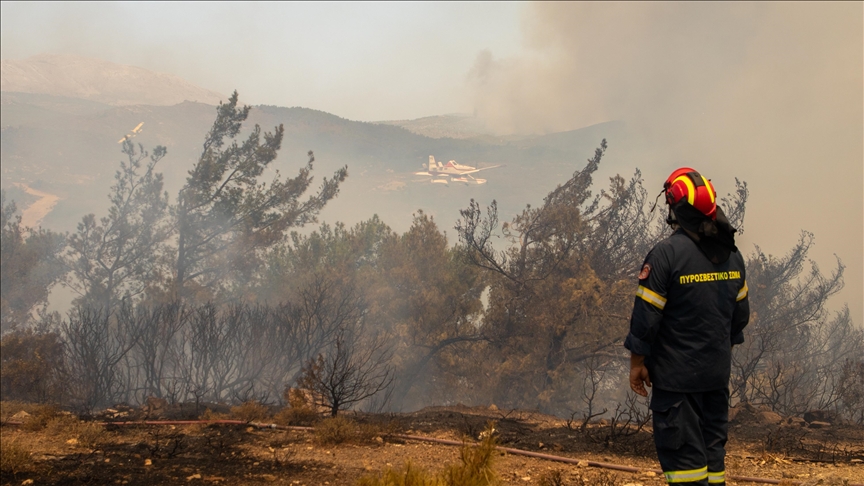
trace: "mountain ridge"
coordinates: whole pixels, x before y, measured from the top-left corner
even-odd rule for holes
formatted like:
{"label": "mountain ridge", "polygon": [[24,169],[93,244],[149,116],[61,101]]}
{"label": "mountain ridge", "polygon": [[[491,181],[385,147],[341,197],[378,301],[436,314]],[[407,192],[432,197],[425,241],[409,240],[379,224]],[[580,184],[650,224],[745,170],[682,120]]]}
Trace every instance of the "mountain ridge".
{"label": "mountain ridge", "polygon": [[20,60],[9,59],[0,61],[0,91],[50,95],[84,99],[116,106],[143,104],[162,106],[176,104],[186,100],[215,105],[224,97],[220,94],[197,86],[177,76],[102,60],[72,55],[41,54]]}
{"label": "mountain ridge", "polygon": [[[496,199],[503,216],[516,213],[527,203],[535,203],[584,164],[584,158],[590,156],[603,137],[620,137],[623,125],[619,122],[610,122],[569,132],[538,136],[500,137],[485,133],[478,120],[469,115],[445,115],[386,122],[354,121],[313,108],[254,105],[239,137],[243,138],[256,123],[266,132],[281,124],[285,127],[284,140],[272,168],[291,178],[305,164],[307,151],[313,150],[316,157],[314,177],[327,177],[340,167],[348,165],[349,176],[338,197],[322,213],[322,220],[353,223],[376,214],[396,229],[409,225],[412,213],[418,209],[449,223],[472,198],[487,202]],[[143,122],[133,141],[147,150],[162,144],[169,152],[156,169],[164,174],[166,190],[175,195],[199,155],[203,138],[213,123],[219,95],[211,92],[207,102],[191,101],[168,89],[165,96],[159,95],[160,85],[148,86],[154,93],[138,93],[139,101],[162,97],[160,103],[129,103],[133,96],[109,90],[86,89],[86,81],[96,75],[72,75],[71,87],[49,80],[22,87],[11,74],[14,62],[3,61],[4,70],[0,104],[3,114],[0,149],[4,188],[18,183],[62,198],[43,223],[48,227],[70,232],[84,214],[104,212],[113,176],[124,156],[117,141]],[[478,167],[503,165],[485,174],[487,185],[435,184],[415,175],[429,155]],[[84,59],[77,68],[120,70],[113,82],[147,70]],[[55,63],[56,69],[43,70],[44,78],[63,77],[62,63]],[[34,56],[49,64],[58,56]],[[163,79],[144,72],[145,79]],[[193,86],[180,79],[178,86]],[[31,90],[12,91],[6,88]]]}

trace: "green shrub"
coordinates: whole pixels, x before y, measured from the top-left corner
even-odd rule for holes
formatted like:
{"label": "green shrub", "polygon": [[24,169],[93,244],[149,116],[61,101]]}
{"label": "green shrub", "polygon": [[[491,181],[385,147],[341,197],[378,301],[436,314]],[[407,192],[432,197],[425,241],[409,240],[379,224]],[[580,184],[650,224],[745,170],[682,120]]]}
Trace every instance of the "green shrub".
{"label": "green shrub", "polygon": [[268,420],[270,415],[269,410],[266,406],[259,403],[253,400],[245,402],[239,406],[231,407],[231,414],[238,419],[247,422],[260,422]]}

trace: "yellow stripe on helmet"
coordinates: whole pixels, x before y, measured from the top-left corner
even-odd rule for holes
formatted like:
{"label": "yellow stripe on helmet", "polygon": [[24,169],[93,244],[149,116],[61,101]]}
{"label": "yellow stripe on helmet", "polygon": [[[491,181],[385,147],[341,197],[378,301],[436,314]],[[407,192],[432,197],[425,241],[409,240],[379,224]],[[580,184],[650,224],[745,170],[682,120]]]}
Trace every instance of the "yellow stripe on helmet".
{"label": "yellow stripe on helmet", "polygon": [[710,182],[710,181],[700,174],[701,179],[702,177],[703,183],[704,183],[709,194],[711,203],[714,204],[715,202],[715,190],[714,192],[713,187]]}
{"label": "yellow stripe on helmet", "polygon": [[673,185],[679,181],[684,182],[688,190],[687,198],[688,202],[691,206],[694,205],[695,197],[696,190],[694,185],[689,176],[685,174],[680,176],[673,181],[672,184]]}

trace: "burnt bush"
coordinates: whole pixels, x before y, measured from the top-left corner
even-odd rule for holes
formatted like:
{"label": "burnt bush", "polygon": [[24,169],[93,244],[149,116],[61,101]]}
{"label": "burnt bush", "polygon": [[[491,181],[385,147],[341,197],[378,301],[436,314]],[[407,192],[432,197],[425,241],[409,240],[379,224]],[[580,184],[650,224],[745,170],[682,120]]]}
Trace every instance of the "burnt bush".
{"label": "burnt bush", "polygon": [[42,403],[49,402],[61,403],[63,398],[64,352],[63,344],[56,332],[40,332],[29,329],[11,331],[0,339],[0,393],[3,401],[17,401]]}

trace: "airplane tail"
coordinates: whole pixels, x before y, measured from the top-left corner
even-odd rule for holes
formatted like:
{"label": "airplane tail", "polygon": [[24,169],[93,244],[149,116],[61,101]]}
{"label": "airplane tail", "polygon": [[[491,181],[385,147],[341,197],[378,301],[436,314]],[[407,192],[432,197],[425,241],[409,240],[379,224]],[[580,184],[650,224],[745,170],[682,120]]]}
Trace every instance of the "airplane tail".
{"label": "airplane tail", "polygon": [[428,170],[434,170],[435,166],[436,168],[435,162],[436,164],[435,159],[433,155],[430,155],[429,157],[429,161]]}

